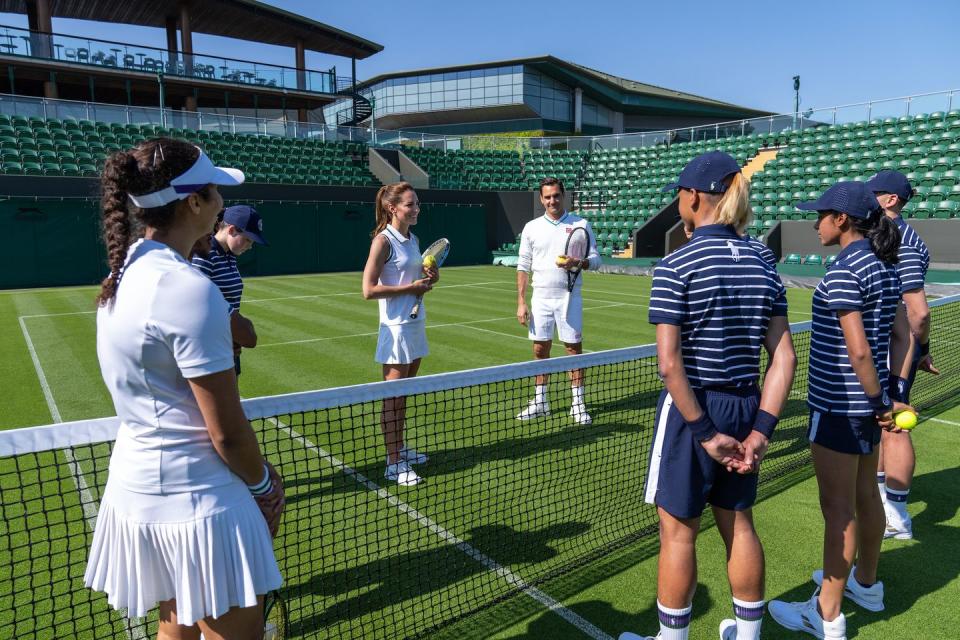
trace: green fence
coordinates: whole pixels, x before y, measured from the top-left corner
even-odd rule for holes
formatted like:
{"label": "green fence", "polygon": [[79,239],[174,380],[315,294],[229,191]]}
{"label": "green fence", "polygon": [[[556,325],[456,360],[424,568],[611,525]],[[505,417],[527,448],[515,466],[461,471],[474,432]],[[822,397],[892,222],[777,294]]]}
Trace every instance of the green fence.
{"label": "green fence", "polygon": [[[5,245],[0,255],[0,289],[94,284],[107,273],[105,253],[99,238],[99,216],[97,203],[90,200],[64,201],[35,201],[31,199],[12,199],[0,202],[0,237]],[[246,276],[361,270],[365,262],[374,223],[373,203],[367,202],[297,202],[272,201],[255,203],[264,220],[264,233],[271,245],[267,247],[256,247],[240,258],[241,271]],[[438,237],[448,237],[453,245],[448,265],[479,264],[489,262],[486,231],[487,212],[482,205],[467,205],[424,203],[415,231],[423,248]]]}

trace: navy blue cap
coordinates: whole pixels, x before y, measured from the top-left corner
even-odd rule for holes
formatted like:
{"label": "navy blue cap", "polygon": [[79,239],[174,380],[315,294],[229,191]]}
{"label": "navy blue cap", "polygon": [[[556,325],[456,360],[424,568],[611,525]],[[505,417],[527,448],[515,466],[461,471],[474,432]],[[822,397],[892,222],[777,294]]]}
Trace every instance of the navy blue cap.
{"label": "navy blue cap", "polygon": [[668,191],[680,188],[687,188],[709,193],[725,193],[727,186],[724,181],[728,177],[742,170],[734,158],[725,152],[717,151],[711,151],[700,155],[691,160],[684,168],[676,181],[664,187],[662,191]]}
{"label": "navy blue cap", "polygon": [[802,210],[827,211],[834,211],[858,218],[867,219],[881,212],[880,206],[875,196],[866,183],[857,181],[846,181],[836,183],[827,189],[817,200],[797,203],[796,208]]}
{"label": "navy blue cap", "polygon": [[895,194],[903,201],[907,201],[916,193],[906,176],[900,172],[895,170],[881,170],[869,179],[866,184],[871,191],[876,194],[882,192]]}
{"label": "navy blue cap", "polygon": [[263,237],[263,225],[261,217],[253,207],[248,205],[235,205],[225,209],[223,217],[223,222],[236,226],[246,236],[256,243],[266,246],[269,245]]}

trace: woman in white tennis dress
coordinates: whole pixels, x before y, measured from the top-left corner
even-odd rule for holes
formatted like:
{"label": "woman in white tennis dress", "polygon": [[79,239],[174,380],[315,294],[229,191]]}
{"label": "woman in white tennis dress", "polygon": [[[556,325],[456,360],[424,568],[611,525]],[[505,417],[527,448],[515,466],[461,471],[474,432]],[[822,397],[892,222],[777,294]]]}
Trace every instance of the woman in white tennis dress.
{"label": "woman in white tennis dress", "polygon": [[[376,227],[363,276],[362,286],[364,299],[379,299],[380,326],[375,360],[382,364],[384,380],[415,377],[422,358],[428,354],[425,330],[426,312],[422,305],[417,318],[411,320],[410,315],[417,298],[430,290],[439,277],[437,268],[424,269],[418,239],[409,228],[417,223],[420,210],[417,195],[410,184],[401,182],[381,187],[376,198]],[[405,414],[405,397],[384,400],[381,422],[387,453],[386,479],[404,486],[415,486],[421,479],[410,465],[426,463],[427,456],[404,445]]]}
{"label": "woman in white tennis dress", "polygon": [[[284,502],[279,476],[263,459],[253,430],[243,414],[234,369],[228,305],[215,285],[189,263],[189,252],[196,241],[208,233],[223,203],[216,187],[243,183],[241,171],[216,168],[200,149],[184,141],[157,138],[108,158],[103,173],[102,223],[110,270],[97,299],[97,349],[103,377],[121,422],[94,533],[85,578],[86,586],[106,593],[110,604],[140,618],[160,603],[158,638],[259,638],[263,634],[262,596],[282,583],[273,551],[271,533],[276,531]],[[144,236],[133,243],[136,227]]]}

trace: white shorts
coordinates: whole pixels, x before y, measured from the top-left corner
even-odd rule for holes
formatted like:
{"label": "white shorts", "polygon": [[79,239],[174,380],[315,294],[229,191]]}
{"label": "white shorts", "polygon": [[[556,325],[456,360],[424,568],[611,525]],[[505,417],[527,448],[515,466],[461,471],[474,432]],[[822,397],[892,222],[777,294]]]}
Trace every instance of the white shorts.
{"label": "white shorts", "polygon": [[249,607],[257,605],[257,597],[281,586],[282,580],[274,555],[273,544],[266,522],[248,489],[238,477],[229,485],[191,492],[170,494],[145,494],[129,491],[120,482],[109,479],[100,505],[84,579],[86,587],[106,593],[109,604],[118,609],[126,609],[128,617],[145,617],[159,602],[175,598],[178,622],[187,626],[207,617],[219,617],[233,607]]}
{"label": "white shorts", "polygon": [[377,348],[375,358],[376,362],[383,364],[410,364],[415,360],[423,357],[429,354],[425,330],[425,321],[414,322],[395,325],[380,325]]}
{"label": "white shorts", "polygon": [[528,338],[537,341],[545,341],[552,340],[555,326],[561,341],[567,344],[573,344],[582,342],[582,325],[583,307],[582,296],[577,289],[573,294],[556,297],[547,297],[537,296],[535,291],[531,301],[528,325]]}

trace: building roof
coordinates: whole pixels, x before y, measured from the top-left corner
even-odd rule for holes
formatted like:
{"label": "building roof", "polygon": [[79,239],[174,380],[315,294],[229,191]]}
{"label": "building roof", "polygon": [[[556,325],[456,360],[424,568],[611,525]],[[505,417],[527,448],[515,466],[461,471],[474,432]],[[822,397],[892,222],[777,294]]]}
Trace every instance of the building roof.
{"label": "building roof", "polygon": [[[297,40],[302,40],[307,50],[361,59],[382,51],[384,46],[316,21],[255,0],[203,0],[190,3],[190,25],[193,32],[277,45],[294,47]],[[179,17],[181,0],[156,0],[131,2],[126,0],[50,0],[52,17],[119,23],[165,28],[168,16]],[[27,14],[27,0],[0,0],[0,12]]]}
{"label": "building roof", "polygon": [[385,80],[403,77],[518,65],[528,65],[571,86],[580,86],[587,93],[610,108],[628,113],[648,113],[654,111],[669,111],[675,109],[690,115],[727,116],[736,119],[773,115],[772,112],[754,109],[720,101],[697,95],[644,83],[609,74],[548,55],[387,73],[379,75],[358,84],[362,87],[372,86]]}

